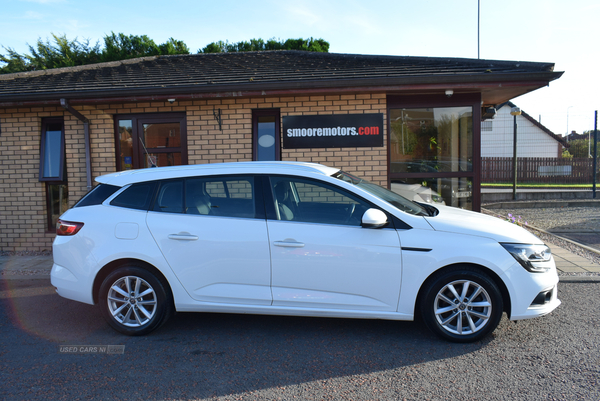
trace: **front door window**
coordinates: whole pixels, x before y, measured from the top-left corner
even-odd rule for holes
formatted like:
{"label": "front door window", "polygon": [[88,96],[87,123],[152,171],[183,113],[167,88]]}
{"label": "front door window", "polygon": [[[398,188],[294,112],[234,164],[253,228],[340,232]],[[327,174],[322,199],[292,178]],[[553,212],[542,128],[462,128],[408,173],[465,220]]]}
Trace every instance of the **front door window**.
{"label": "front door window", "polygon": [[150,167],[157,167],[187,164],[187,155],[185,113],[165,113],[159,114],[122,115],[116,117],[117,153],[117,171]]}
{"label": "front door window", "polygon": [[280,122],[279,109],[273,110],[255,110],[253,113],[253,160],[258,161],[273,161],[280,160]]}

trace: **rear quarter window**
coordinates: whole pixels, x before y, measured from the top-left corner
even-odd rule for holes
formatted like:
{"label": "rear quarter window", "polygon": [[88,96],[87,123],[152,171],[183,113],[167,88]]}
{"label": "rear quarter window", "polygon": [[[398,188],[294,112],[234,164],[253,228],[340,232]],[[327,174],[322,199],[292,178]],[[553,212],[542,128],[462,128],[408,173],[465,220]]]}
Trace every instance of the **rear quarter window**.
{"label": "rear quarter window", "polygon": [[113,194],[120,189],[120,187],[106,184],[100,184],[94,188],[89,192],[79,201],[74,205],[74,208],[81,207],[98,205],[105,201],[109,197]]}
{"label": "rear quarter window", "polygon": [[110,205],[120,207],[139,210],[148,210],[152,201],[154,195],[156,184],[155,182],[150,182],[146,183],[134,184],[113,199],[110,203]]}

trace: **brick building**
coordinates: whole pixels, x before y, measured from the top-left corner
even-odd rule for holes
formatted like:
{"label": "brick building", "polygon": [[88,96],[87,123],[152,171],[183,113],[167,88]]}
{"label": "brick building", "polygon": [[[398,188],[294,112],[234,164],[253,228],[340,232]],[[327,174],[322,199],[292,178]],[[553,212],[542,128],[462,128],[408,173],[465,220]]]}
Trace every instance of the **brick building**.
{"label": "brick building", "polygon": [[417,183],[430,187],[450,205],[479,210],[480,121],[491,116],[492,107],[549,84],[563,73],[553,71],[553,64],[487,60],[377,56],[278,51],[148,57],[117,62],[5,75],[0,75],[0,251],[40,251],[52,248],[54,220],[92,187],[94,176],[127,169],[169,165],[261,160],[287,160],[316,162],[335,166],[385,186]]}

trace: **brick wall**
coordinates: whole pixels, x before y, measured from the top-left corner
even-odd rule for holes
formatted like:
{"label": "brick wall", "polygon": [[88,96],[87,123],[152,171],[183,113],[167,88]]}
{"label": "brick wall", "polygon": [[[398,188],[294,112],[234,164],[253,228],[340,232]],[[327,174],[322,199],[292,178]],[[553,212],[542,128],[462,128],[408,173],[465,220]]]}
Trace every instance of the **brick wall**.
{"label": "brick wall", "polygon": [[[350,94],[330,96],[300,96],[212,99],[177,101],[172,104],[165,102],[83,105],[72,106],[90,120],[92,178],[115,171],[115,144],[113,115],[120,114],[173,112],[186,112],[188,148],[188,163],[193,164],[244,161],[252,160],[252,109],[279,108],[281,116],[293,115],[383,113],[386,119],[386,94]],[[47,232],[45,185],[39,181],[40,140],[41,122],[43,117],[64,117],[69,201],[71,206],[86,193],[86,176],[84,130],[83,123],[59,106],[0,109],[0,250],[10,252],[50,250],[55,234]],[[378,148],[281,149],[281,160],[316,162],[338,167],[383,185],[387,183],[387,152],[385,147]],[[214,108],[222,110],[222,132],[213,114]],[[387,144],[387,124],[384,124],[384,144]]]}

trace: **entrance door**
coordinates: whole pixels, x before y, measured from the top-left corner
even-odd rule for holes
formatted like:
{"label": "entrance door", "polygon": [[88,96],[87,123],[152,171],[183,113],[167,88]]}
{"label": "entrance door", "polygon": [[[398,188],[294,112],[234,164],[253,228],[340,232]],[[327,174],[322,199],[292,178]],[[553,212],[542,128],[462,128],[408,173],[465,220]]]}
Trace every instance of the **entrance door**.
{"label": "entrance door", "polygon": [[117,171],[150,167],[157,167],[187,164],[187,148],[186,121],[184,113],[160,113],[154,114],[120,115],[115,117],[116,131]]}

